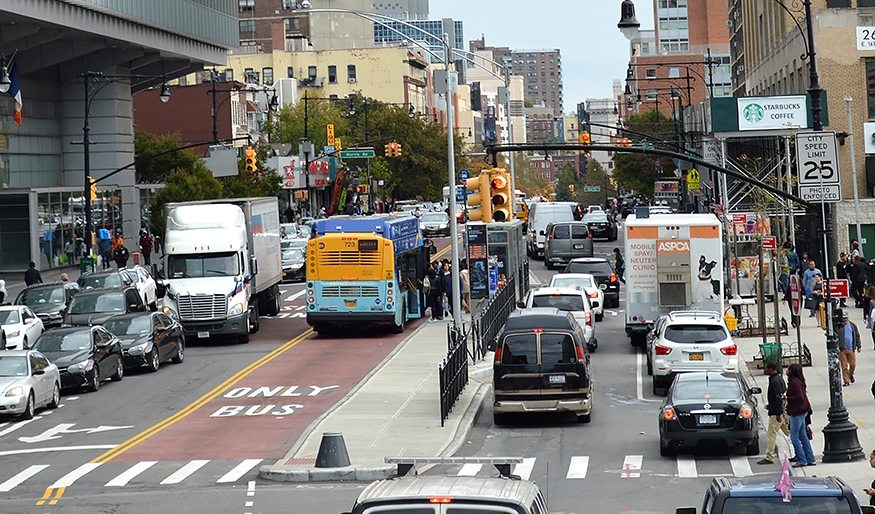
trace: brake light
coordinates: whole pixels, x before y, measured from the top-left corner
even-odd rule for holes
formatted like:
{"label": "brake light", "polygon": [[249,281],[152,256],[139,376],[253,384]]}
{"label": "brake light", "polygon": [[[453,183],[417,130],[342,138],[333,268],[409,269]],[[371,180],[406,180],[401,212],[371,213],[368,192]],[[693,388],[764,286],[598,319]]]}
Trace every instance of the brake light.
{"label": "brake light", "polygon": [[654,349],[657,356],[658,355],[667,355],[671,353],[672,349],[672,348],[666,346],[660,345],[656,345]]}
{"label": "brake light", "polygon": [[534,328],[533,327],[532,332],[537,333],[543,333],[544,331],[544,329],[542,328]]}
{"label": "brake light", "polygon": [[733,345],[721,348],[720,349],[721,353],[724,355],[728,356],[732,356],[737,355],[737,346],[733,344]]}
{"label": "brake light", "polygon": [[676,419],[677,415],[675,411],[672,406],[668,405],[669,406],[664,407],[662,411],[662,416],[664,420],[670,421]]}
{"label": "brake light", "polygon": [[616,283],[618,279],[617,280],[617,275],[614,273],[612,273],[610,277],[610,282],[615,283]]}
{"label": "brake light", "polygon": [[585,311],[586,325],[591,326],[592,326],[592,313],[589,311],[587,311],[586,313]]}
{"label": "brake light", "polygon": [[743,403],[739,411],[740,416],[745,419],[750,419],[753,414],[753,410],[752,406],[746,403]]}
{"label": "brake light", "polygon": [[434,503],[443,504],[452,503],[453,499],[448,497],[432,497],[428,499],[430,503]]}
{"label": "brake light", "polygon": [[498,364],[501,360],[502,354],[502,347],[500,346],[496,348],[494,358],[494,362]]}
{"label": "brake light", "polygon": [[581,346],[577,346],[576,349],[576,354],[579,362],[584,360],[583,348]]}
{"label": "brake light", "polygon": [[589,292],[588,297],[592,299],[596,299],[598,298],[598,294],[596,293],[590,293]]}

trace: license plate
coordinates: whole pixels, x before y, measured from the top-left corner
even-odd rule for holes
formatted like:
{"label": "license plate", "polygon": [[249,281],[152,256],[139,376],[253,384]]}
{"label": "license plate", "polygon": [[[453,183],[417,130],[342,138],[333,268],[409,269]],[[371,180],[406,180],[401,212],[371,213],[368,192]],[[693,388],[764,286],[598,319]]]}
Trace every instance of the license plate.
{"label": "license plate", "polygon": [[690,353],[689,356],[689,360],[692,361],[703,361],[704,357],[702,352],[699,352],[695,353]]}
{"label": "license plate", "polygon": [[202,339],[204,338],[208,338],[210,337],[210,333],[207,331],[200,331],[197,333],[197,337]]}
{"label": "license plate", "polygon": [[549,375],[548,379],[550,384],[564,384],[566,380],[566,379],[565,375]]}
{"label": "license plate", "polygon": [[575,249],[581,249],[583,248],[583,244],[574,244],[573,247]]}
{"label": "license plate", "polygon": [[717,424],[717,415],[713,414],[709,414],[705,415],[698,415],[698,423],[703,425],[708,424]]}
{"label": "license plate", "polygon": [[347,301],[346,300],[345,305],[348,308],[352,308],[356,307],[357,303],[357,301]]}

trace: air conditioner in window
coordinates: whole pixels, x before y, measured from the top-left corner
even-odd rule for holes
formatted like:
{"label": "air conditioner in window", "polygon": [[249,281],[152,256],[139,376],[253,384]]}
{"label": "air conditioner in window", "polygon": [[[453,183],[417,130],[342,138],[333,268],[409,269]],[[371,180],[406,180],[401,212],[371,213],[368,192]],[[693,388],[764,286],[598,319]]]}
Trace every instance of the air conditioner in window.
{"label": "air conditioner in window", "polygon": [[316,77],[312,79],[312,85],[315,87],[322,87],[323,85],[323,78],[321,77]]}
{"label": "air conditioner in window", "polygon": [[351,83],[356,83],[356,78],[354,77],[352,77],[348,79],[348,82]]}

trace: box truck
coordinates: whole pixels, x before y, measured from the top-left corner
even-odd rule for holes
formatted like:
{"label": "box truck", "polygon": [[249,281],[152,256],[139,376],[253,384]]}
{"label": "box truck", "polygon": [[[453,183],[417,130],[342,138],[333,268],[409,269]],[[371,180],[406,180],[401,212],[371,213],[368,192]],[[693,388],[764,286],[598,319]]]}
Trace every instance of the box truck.
{"label": "box truck", "polygon": [[636,212],[625,220],[626,298],[626,332],[633,346],[643,346],[647,335],[657,318],[670,312],[681,310],[713,311],[723,315],[723,269],[724,249],[721,222],[712,214],[651,214],[645,218],[638,215],[646,212]]}
{"label": "box truck", "polygon": [[282,276],[278,201],[275,197],[224,199],[166,204],[164,212],[166,220],[163,286],[166,291],[163,302],[164,310],[180,320],[186,337],[205,338],[216,336],[236,337],[241,342],[248,342],[251,334],[257,332],[259,315],[277,315],[280,309],[279,286]]}

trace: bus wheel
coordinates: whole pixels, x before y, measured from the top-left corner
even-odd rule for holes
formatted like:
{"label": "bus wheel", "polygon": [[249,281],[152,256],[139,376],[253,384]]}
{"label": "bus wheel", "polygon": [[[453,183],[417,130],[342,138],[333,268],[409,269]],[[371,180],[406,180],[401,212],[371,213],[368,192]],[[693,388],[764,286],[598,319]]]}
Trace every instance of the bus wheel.
{"label": "bus wheel", "polygon": [[400,324],[393,325],[392,329],[392,333],[399,334],[404,333],[405,321],[405,306],[403,301],[399,304],[401,317]]}

